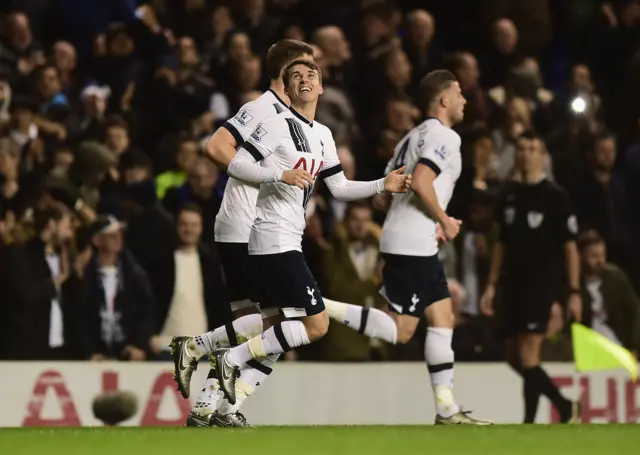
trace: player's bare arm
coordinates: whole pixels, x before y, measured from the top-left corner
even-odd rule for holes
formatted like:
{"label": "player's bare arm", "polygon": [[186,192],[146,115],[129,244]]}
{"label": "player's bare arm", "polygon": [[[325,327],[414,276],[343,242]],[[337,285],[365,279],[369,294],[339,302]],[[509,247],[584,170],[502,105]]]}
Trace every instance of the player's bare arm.
{"label": "player's bare arm", "polygon": [[231,162],[236,153],[238,145],[233,135],[226,128],[222,127],[215,132],[205,145],[205,152],[212,161],[221,169],[226,170]]}
{"label": "player's bare arm", "polygon": [[419,162],[415,169],[411,185],[412,190],[418,195],[432,218],[439,223],[447,240],[453,240],[459,232],[460,226],[454,219],[450,218],[440,206],[434,186],[434,182],[437,176],[435,172],[428,166]]}

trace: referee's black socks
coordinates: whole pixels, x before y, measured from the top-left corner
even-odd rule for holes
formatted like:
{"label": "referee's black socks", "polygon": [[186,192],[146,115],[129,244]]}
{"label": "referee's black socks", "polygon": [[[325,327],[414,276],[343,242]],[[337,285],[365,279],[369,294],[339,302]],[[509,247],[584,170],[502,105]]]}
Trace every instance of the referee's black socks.
{"label": "referee's black socks", "polygon": [[564,397],[548,375],[540,366],[529,368],[522,369],[522,374],[524,381],[525,416],[524,423],[534,423],[538,406],[539,398],[541,394],[547,397],[557,409],[561,417],[561,421],[565,421],[571,417],[572,407],[572,402]]}

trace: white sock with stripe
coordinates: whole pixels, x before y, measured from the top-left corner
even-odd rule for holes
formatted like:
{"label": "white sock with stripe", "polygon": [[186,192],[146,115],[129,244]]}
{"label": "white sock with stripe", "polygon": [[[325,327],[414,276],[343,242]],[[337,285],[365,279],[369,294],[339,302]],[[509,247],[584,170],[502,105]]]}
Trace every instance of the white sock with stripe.
{"label": "white sock with stripe", "polygon": [[261,359],[265,357],[288,352],[297,347],[310,344],[306,329],[303,323],[297,320],[286,320],[270,328],[261,334],[256,336],[245,343],[230,350],[228,360],[233,364],[240,367],[252,359]]}
{"label": "white sock with stripe", "polygon": [[256,389],[262,385],[266,381],[273,370],[273,366],[279,357],[279,355],[274,355],[258,360],[252,359],[240,369],[240,376],[236,381],[236,404],[232,405],[224,398],[216,410],[223,415],[234,413],[238,411],[246,399],[248,397],[254,393]]}
{"label": "white sock with stripe", "polygon": [[397,327],[394,320],[387,314],[379,309],[360,306],[331,300],[323,297],[324,302],[330,318],[355,330],[362,334],[372,338],[377,338],[392,344],[397,344]]}
{"label": "white sock with stripe", "polygon": [[425,359],[427,364],[434,395],[434,399],[436,406],[436,412],[443,417],[449,417],[459,412],[461,410],[456,403],[453,394],[454,370],[454,353],[451,346],[453,333],[453,329],[437,327],[429,327],[427,330],[427,336],[425,342]]}
{"label": "white sock with stripe", "polygon": [[[197,352],[198,357],[211,354],[215,349],[233,347],[246,341],[262,331],[262,318],[260,314],[252,314],[239,318],[234,321],[196,338],[196,347],[201,350]],[[215,368],[211,368],[205,383],[198,396],[192,411],[202,415],[210,414],[214,412],[223,398],[223,394],[219,389],[219,384]]]}
{"label": "white sock with stripe", "polygon": [[189,346],[190,354],[199,358],[203,356],[212,354],[214,350],[231,346],[232,347],[243,343],[260,333],[263,329],[262,318],[260,314],[251,314],[237,319],[231,323],[224,325],[204,334],[195,337],[195,346]]}

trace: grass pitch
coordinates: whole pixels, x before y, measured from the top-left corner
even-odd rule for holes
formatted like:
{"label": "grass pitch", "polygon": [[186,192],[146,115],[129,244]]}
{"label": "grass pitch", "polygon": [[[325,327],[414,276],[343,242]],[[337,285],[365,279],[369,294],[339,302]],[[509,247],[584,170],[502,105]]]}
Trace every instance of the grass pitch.
{"label": "grass pitch", "polygon": [[443,455],[464,454],[499,455],[504,454],[585,455],[635,453],[640,449],[640,426],[636,424],[623,425],[557,425],[553,426],[533,425],[498,425],[490,427],[452,426],[443,427],[425,426],[307,427],[266,427],[237,430],[208,428],[200,429],[172,428],[64,428],[42,429],[0,429],[0,455],[142,455],[186,455],[206,453],[218,454],[331,455],[399,455],[426,454]]}

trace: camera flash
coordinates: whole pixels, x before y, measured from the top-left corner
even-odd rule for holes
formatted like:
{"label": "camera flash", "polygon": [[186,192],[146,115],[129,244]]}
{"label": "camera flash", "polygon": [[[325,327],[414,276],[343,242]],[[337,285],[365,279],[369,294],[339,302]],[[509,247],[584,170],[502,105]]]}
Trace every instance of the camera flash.
{"label": "camera flash", "polygon": [[581,97],[576,97],[571,103],[571,108],[573,112],[580,114],[584,113],[586,109],[586,101]]}

